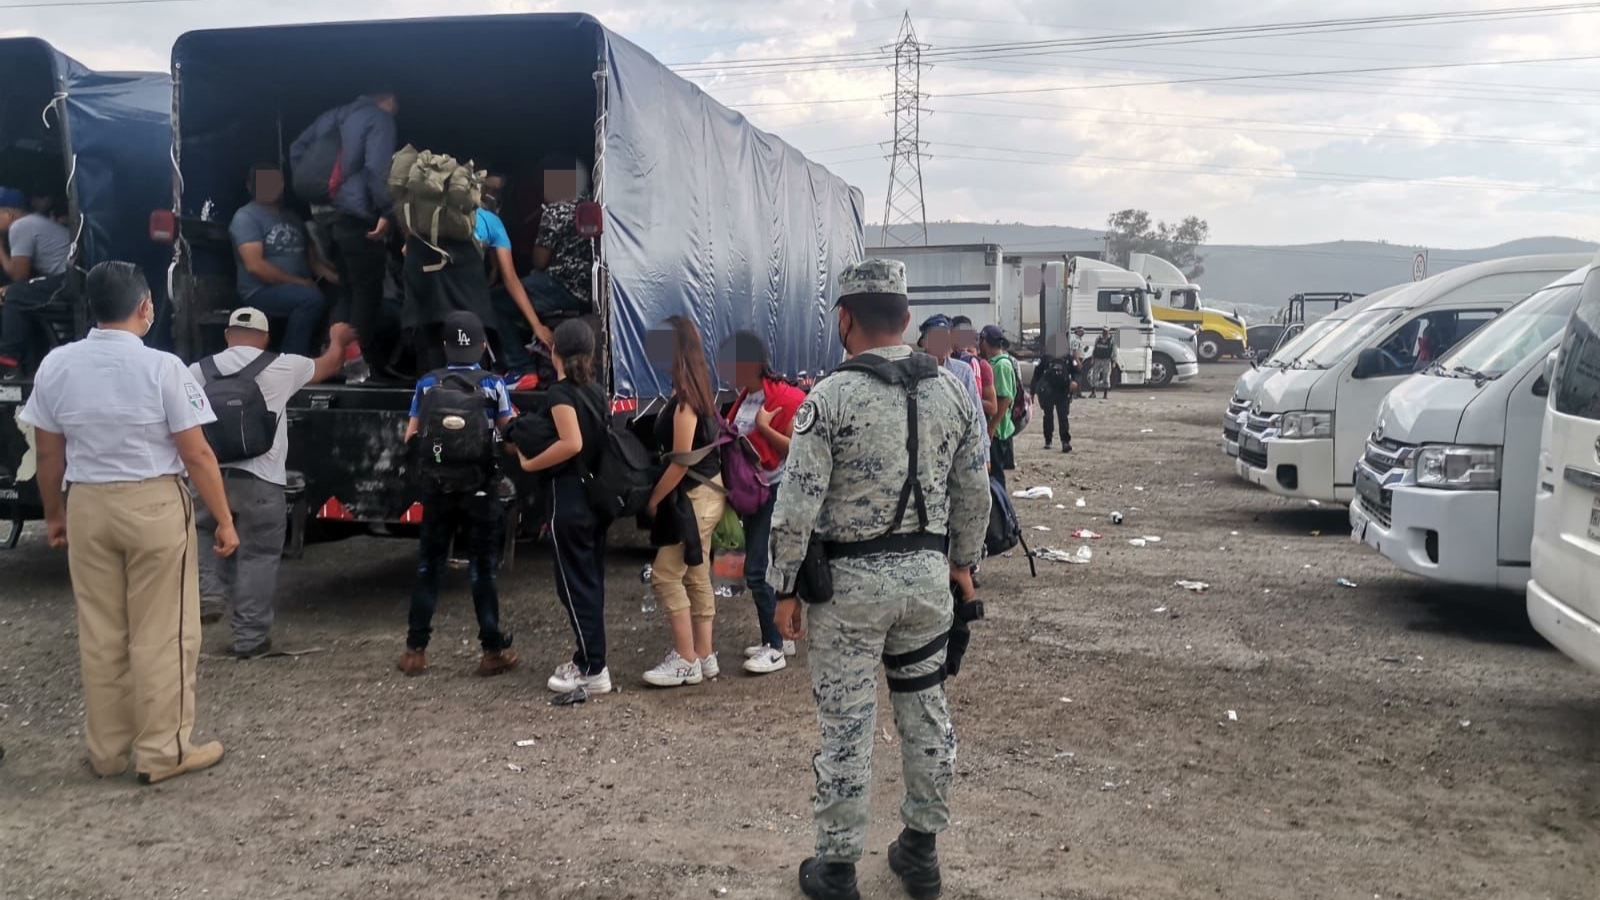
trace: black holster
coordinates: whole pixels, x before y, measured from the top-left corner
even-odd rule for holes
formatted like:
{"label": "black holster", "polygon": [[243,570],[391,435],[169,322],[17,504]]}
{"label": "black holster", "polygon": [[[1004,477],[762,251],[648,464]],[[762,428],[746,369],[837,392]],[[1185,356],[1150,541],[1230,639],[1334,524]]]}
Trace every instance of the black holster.
{"label": "black holster", "polygon": [[813,534],[808,544],[807,551],[796,575],[795,588],[796,595],[806,604],[821,604],[831,602],[834,594],[832,571],[824,541]]}
{"label": "black holster", "polygon": [[954,614],[948,640],[946,656],[946,669],[948,676],[953,677],[959,673],[964,655],[969,647],[971,639],[970,623],[984,618],[984,608],[981,600],[965,601],[958,585],[952,582],[951,590],[954,606]]}

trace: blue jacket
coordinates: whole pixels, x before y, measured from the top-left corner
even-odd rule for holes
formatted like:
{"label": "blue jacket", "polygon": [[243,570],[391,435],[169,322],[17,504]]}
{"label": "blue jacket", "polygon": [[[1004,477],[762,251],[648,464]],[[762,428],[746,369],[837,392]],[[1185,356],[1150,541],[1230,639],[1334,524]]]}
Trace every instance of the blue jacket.
{"label": "blue jacket", "polygon": [[350,104],[330,110],[321,115],[295,140],[290,150],[291,165],[298,164],[315,140],[335,128],[339,129],[342,156],[341,169],[344,176],[333,203],[339,210],[371,222],[389,213],[392,201],[386,185],[393,156],[398,149],[395,118],[367,97],[362,97]]}

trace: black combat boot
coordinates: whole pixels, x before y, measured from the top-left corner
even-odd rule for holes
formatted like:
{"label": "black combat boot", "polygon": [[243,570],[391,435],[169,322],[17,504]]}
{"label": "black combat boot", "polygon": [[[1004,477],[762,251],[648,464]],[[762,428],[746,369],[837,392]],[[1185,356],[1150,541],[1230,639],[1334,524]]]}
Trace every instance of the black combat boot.
{"label": "black combat boot", "polygon": [[857,885],[856,868],[853,863],[824,863],[815,858],[808,858],[799,867],[799,880],[802,891],[810,900],[861,900]]}
{"label": "black combat boot", "polygon": [[905,828],[897,841],[891,844],[888,851],[888,861],[891,869],[901,880],[909,896],[916,900],[935,900],[941,896],[942,886],[939,864],[935,847],[936,836]]}

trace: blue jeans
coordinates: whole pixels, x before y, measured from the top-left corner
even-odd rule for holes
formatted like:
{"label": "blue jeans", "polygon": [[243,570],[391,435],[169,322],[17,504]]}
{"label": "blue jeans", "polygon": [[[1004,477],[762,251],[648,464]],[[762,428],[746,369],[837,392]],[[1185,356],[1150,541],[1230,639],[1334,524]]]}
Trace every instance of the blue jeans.
{"label": "blue jeans", "polygon": [[281,352],[313,357],[317,355],[317,349],[313,344],[326,308],[326,300],[319,288],[294,284],[278,284],[259,289],[246,298],[245,303],[259,309],[270,317],[287,318],[287,323],[280,346]]}
{"label": "blue jeans", "polygon": [[766,581],[770,560],[770,542],[771,522],[777,494],[775,490],[766,502],[754,513],[744,518],[745,546],[745,580],[755,602],[763,645],[782,650],[783,639],[776,626],[775,615],[777,601],[775,588]]}

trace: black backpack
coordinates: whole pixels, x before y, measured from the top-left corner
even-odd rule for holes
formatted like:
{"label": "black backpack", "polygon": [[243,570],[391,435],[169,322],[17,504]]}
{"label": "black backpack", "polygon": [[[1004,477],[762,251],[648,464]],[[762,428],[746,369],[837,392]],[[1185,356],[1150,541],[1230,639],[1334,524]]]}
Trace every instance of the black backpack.
{"label": "black backpack", "polygon": [[991,504],[984,546],[985,556],[997,556],[1012,550],[1020,544],[1027,556],[1033,577],[1038,577],[1032,551],[1027,547],[1021,526],[1013,504],[1004,487],[991,476],[990,481]]}
{"label": "black backpack", "polygon": [[214,357],[206,357],[198,363],[206,381],[204,389],[217,420],[202,427],[219,463],[236,463],[261,456],[272,448],[278,431],[278,417],[269,407],[256,379],[279,355],[263,351],[257,358],[230,376],[221,374]]}
{"label": "black backpack", "polygon": [[418,410],[418,473],[425,487],[445,493],[464,493],[482,489],[492,471],[496,444],[492,403],[484,394],[478,379],[484,374],[480,370],[464,371],[445,370],[434,374],[437,383],[422,394]]}
{"label": "black backpack", "polygon": [[331,204],[343,181],[342,162],[342,115],[334,118],[330,127],[314,136],[300,158],[292,161],[292,186],[297,197],[309,204]]}
{"label": "black backpack", "polygon": [[664,468],[640,438],[624,422],[605,427],[605,435],[594,471],[581,475],[592,510],[606,522],[640,515],[644,512]]}

